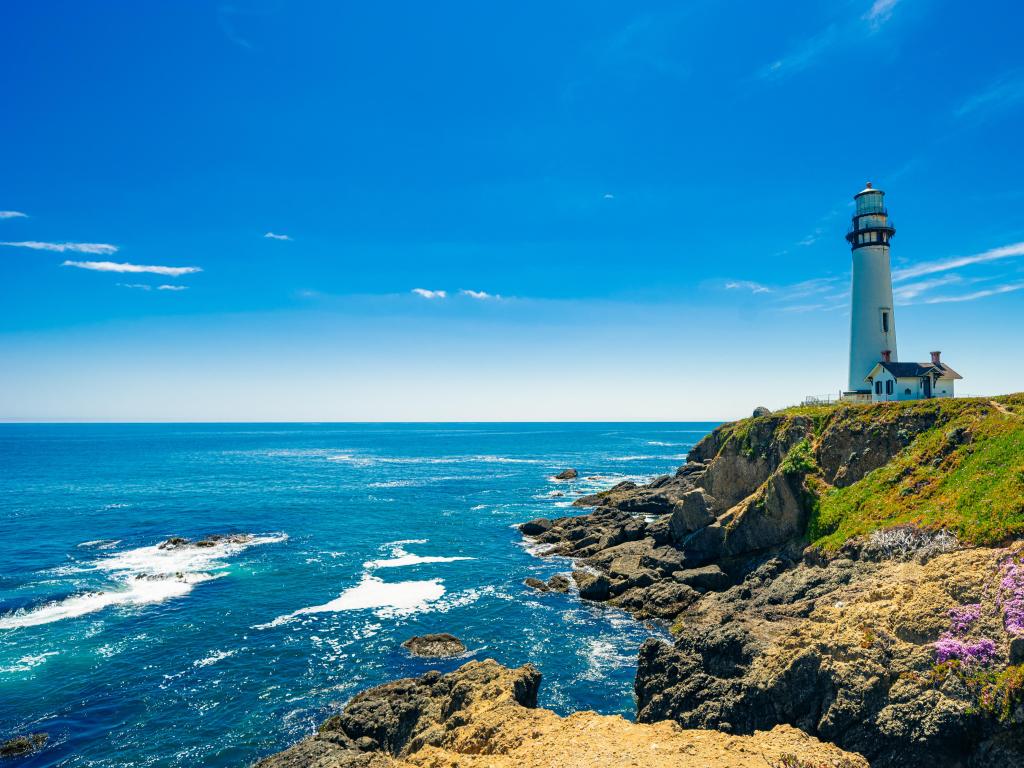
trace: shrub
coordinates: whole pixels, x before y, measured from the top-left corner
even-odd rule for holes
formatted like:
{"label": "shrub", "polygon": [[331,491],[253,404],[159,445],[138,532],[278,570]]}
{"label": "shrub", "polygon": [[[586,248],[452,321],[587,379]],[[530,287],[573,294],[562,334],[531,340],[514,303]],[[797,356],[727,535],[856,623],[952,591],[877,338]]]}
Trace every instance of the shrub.
{"label": "shrub", "polygon": [[781,464],[780,468],[783,473],[787,475],[802,473],[803,474],[818,472],[818,465],[816,461],[809,440],[803,439],[790,450]]}

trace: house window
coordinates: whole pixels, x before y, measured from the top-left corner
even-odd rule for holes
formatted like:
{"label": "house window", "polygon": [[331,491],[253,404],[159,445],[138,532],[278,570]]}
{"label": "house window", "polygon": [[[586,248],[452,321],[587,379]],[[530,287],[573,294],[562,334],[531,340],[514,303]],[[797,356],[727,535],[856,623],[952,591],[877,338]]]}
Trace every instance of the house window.
{"label": "house window", "polygon": [[889,311],[884,308],[881,312],[881,324],[883,333],[889,333],[890,329],[890,320]]}
{"label": "house window", "polygon": [[882,394],[882,383],[880,380],[875,382],[875,390],[876,394]]}
{"label": "house window", "polygon": [[893,394],[894,390],[894,381],[890,379],[885,382],[885,386],[886,394]]}

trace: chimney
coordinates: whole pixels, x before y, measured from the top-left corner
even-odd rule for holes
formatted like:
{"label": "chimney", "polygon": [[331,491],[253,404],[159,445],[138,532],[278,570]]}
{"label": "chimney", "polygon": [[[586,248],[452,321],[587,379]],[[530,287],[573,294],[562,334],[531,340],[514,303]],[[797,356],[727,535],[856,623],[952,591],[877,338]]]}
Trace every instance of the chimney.
{"label": "chimney", "polygon": [[882,354],[882,362],[888,363],[891,362],[891,354],[892,354],[891,350],[883,350],[881,354]]}
{"label": "chimney", "polygon": [[931,360],[932,364],[939,365],[941,364],[940,355],[941,357],[941,351],[931,351]]}

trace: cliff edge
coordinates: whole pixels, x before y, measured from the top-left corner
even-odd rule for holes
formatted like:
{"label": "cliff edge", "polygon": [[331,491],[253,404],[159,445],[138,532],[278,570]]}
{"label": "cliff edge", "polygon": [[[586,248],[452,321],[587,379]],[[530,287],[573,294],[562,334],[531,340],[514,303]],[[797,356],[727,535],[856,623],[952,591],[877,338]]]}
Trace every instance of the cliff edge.
{"label": "cliff edge", "polygon": [[[551,768],[625,766],[660,768],[694,765],[710,768],[765,768],[769,766],[868,768],[864,760],[807,736],[795,728],[781,726],[747,736],[732,736],[708,730],[687,730],[670,721],[649,725],[632,724],[620,717],[581,712],[564,718],[535,706],[541,674],[530,665],[510,670],[491,660],[469,663],[447,675],[432,672],[418,678],[399,680],[357,694],[341,714],[327,720],[318,731],[287,750],[257,763],[259,768]],[[803,763],[784,762],[796,755]]]}
{"label": "cliff edge", "polygon": [[636,686],[640,722],[664,721],[742,734],[786,724],[867,757],[875,767],[1024,765],[1024,552],[1018,539],[1024,529],[1024,395],[993,399],[936,400],[878,405],[801,407],[723,425],[699,443],[677,473],[640,487],[620,486],[577,503],[598,507],[590,514],[523,524],[524,533],[547,545],[546,553],[573,557],[579,565],[575,577],[581,598],[616,604],[637,616],[672,620],[676,642],[648,641],[641,650]]}

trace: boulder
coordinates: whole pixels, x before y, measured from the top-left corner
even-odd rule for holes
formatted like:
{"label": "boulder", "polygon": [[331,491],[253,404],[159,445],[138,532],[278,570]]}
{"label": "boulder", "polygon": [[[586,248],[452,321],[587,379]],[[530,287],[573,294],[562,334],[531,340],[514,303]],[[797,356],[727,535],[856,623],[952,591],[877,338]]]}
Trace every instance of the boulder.
{"label": "boulder", "polygon": [[579,590],[579,594],[582,599],[597,601],[605,601],[609,599],[610,595],[610,581],[608,577],[603,574],[596,574],[586,571],[578,570],[573,572],[573,578]]}
{"label": "boulder", "polygon": [[549,591],[548,585],[543,581],[534,577],[528,577],[523,580],[523,584],[539,592],[545,592]]}
{"label": "boulder", "polygon": [[546,586],[549,591],[563,593],[568,592],[571,587],[571,583],[568,577],[564,574],[554,574],[548,581]]}
{"label": "boulder", "polygon": [[402,646],[417,656],[434,658],[458,656],[466,651],[466,647],[462,642],[452,635],[447,633],[439,633],[420,636],[415,636],[403,642]]}
{"label": "boulder", "polygon": [[701,591],[720,591],[728,588],[731,582],[730,578],[716,563],[702,567],[678,571],[672,574],[674,581],[684,584]]}
{"label": "boulder", "polygon": [[672,537],[678,543],[683,542],[689,534],[714,522],[715,516],[711,511],[715,503],[714,499],[702,490],[696,489],[683,494],[673,506],[669,526]]}
{"label": "boulder", "polygon": [[752,416],[756,418],[757,417],[761,417],[770,416],[772,412],[771,410],[763,406],[757,406],[753,411]]}
{"label": "boulder", "polygon": [[552,526],[552,520],[545,518],[539,518],[523,523],[518,526],[521,533],[528,536],[538,536],[550,530]]}
{"label": "boulder", "polygon": [[1024,664],[1024,636],[1017,636],[1012,638],[1011,639],[1009,645],[1009,657],[1010,663],[1015,665],[1020,664]]}
{"label": "boulder", "polygon": [[572,480],[578,478],[578,470],[570,468],[563,471],[555,475],[553,479],[558,480]]}

